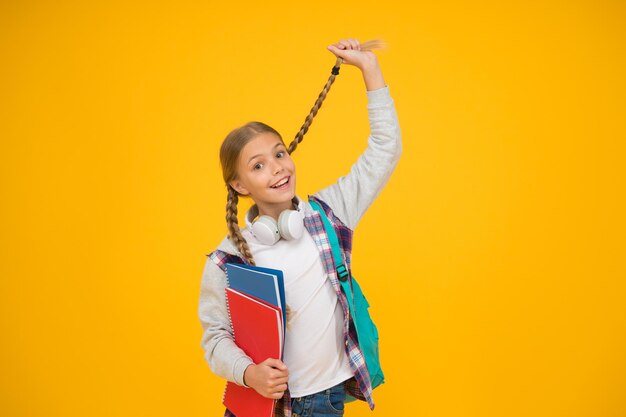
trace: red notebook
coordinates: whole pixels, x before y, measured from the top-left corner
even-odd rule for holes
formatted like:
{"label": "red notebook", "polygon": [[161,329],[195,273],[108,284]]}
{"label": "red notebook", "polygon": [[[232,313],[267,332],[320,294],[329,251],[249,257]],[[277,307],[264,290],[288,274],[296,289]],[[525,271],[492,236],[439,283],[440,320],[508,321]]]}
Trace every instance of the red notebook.
{"label": "red notebook", "polygon": [[[269,358],[282,359],[283,333],[282,313],[279,307],[273,306],[231,288],[226,288],[226,294],[230,317],[234,333],[235,343],[257,364]],[[254,389],[241,386],[229,381],[227,384],[223,399],[223,404],[238,417],[272,417],[276,400],[266,398],[257,393]]]}

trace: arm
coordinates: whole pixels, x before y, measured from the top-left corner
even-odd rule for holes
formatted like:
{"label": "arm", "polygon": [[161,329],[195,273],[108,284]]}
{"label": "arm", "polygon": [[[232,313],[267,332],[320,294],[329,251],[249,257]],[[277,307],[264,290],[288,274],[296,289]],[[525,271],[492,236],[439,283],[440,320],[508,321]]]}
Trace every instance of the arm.
{"label": "arm", "polygon": [[205,351],[205,358],[214,374],[241,385],[252,387],[263,396],[276,399],[281,398],[287,387],[288,372],[286,367],[279,359],[269,359],[257,365],[235,344],[227,308],[225,294],[226,276],[223,270],[207,257],[202,279],[199,306],[199,316],[203,329],[202,346]]}
{"label": "arm", "polygon": [[330,50],[343,58],[345,63],[355,65],[361,69],[367,90],[370,133],[368,140],[368,147],[353,166],[348,174],[342,177],[334,184],[318,192],[317,196],[328,204],[336,215],[350,228],[353,230],[364,213],[383,189],[398,162],[402,149],[401,134],[393,100],[390,95],[388,86],[384,85],[384,80],[375,55],[371,52],[364,52],[353,49],[342,50],[335,46],[328,46]]}
{"label": "arm", "polygon": [[215,374],[239,385],[244,385],[243,375],[246,368],[254,362],[235,344],[226,305],[225,293],[226,281],[225,273],[211,259],[207,257],[202,277],[199,305],[199,317],[203,330],[201,345],[205,352],[205,358],[211,369]]}

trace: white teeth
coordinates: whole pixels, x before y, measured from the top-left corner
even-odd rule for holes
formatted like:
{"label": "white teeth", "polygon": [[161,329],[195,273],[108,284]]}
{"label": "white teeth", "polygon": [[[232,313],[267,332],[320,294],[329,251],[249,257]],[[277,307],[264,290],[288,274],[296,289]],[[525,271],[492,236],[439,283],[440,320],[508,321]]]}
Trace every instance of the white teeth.
{"label": "white teeth", "polygon": [[275,188],[276,188],[281,186],[285,184],[286,182],[287,184],[288,178],[286,178],[284,179],[278,183],[270,187]]}

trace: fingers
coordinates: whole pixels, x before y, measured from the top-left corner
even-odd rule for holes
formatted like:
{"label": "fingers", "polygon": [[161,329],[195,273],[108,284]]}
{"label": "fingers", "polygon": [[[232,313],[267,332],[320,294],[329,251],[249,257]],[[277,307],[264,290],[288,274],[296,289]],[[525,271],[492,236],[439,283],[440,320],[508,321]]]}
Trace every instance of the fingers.
{"label": "fingers", "polygon": [[284,376],[286,377],[280,377],[273,379],[272,384],[273,386],[277,386],[286,385],[288,382],[288,376]]}
{"label": "fingers", "polygon": [[284,395],[284,390],[283,392],[279,392],[270,394],[267,398],[275,399],[279,399],[283,397]]}
{"label": "fingers", "polygon": [[339,40],[338,44],[340,49],[359,50],[360,50],[360,43],[357,39],[351,38],[347,39]]}
{"label": "fingers", "polygon": [[270,393],[274,393],[283,392],[286,390],[288,385],[287,385],[286,381],[283,383],[277,384],[273,385],[273,384],[268,387],[268,390]]}
{"label": "fingers", "polygon": [[329,46],[328,48],[334,47],[340,50],[361,50],[361,45],[358,39],[350,38],[348,39],[343,39],[336,43]]}
{"label": "fingers", "polygon": [[274,368],[287,374],[288,374],[288,370],[286,365],[281,361],[278,359],[269,358],[264,361],[261,364]]}
{"label": "fingers", "polygon": [[343,39],[336,43],[328,46],[327,49],[331,52],[336,56],[342,59],[345,64],[354,65],[360,68],[362,64],[360,64],[363,59],[361,55],[361,45],[358,39],[352,38]]}
{"label": "fingers", "polygon": [[288,379],[289,376],[287,371],[283,371],[271,368],[272,369],[268,372],[267,373],[267,378],[272,381],[281,380],[285,379],[284,380]]}
{"label": "fingers", "polygon": [[269,358],[260,364],[267,367],[265,380],[266,380],[265,396],[272,398],[278,399],[282,397],[284,392],[287,388],[289,373],[286,365],[281,360]]}
{"label": "fingers", "polygon": [[289,373],[286,365],[281,360],[269,358],[257,365],[250,365],[246,370],[244,376],[244,380],[246,384],[256,390],[262,396],[268,398],[278,399],[282,397],[287,388]]}
{"label": "fingers", "polygon": [[273,398],[278,399],[282,398],[287,388],[287,385],[284,385],[278,390],[277,391],[270,394],[271,396],[272,394]]}
{"label": "fingers", "polygon": [[273,388],[269,388],[265,390],[260,391],[256,391],[265,398],[278,399],[282,398],[287,388],[287,387],[286,383],[285,385],[279,387]]}
{"label": "fingers", "polygon": [[288,387],[287,383],[288,381],[288,377],[282,377],[280,378],[271,378],[268,382],[267,388],[266,389],[265,396],[269,398],[280,399],[284,394]]}
{"label": "fingers", "polygon": [[343,50],[339,49],[339,48],[336,43],[335,45],[330,45],[326,48],[331,52],[335,55],[335,56],[340,57],[343,55]]}

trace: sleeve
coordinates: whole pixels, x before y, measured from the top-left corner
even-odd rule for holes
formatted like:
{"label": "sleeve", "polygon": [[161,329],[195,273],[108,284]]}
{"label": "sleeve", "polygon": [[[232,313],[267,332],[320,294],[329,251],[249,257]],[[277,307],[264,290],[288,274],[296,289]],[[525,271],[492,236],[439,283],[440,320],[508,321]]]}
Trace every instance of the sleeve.
{"label": "sleeve", "polygon": [[367,92],[368,102],[367,108],[370,127],[370,134],[368,138],[368,146],[351,168],[348,174],[339,178],[337,182],[323,189],[314,195],[327,203],[340,220],[344,222],[349,228],[354,229],[363,215],[385,186],[397,164],[402,151],[401,136],[398,119],[393,100],[390,95],[389,86]]}
{"label": "sleeve", "polygon": [[202,277],[199,301],[199,317],[203,330],[201,345],[205,352],[205,358],[213,373],[239,385],[246,386],[243,381],[244,370],[254,362],[235,344],[227,308],[225,292],[226,282],[226,276],[224,272],[211,258],[207,257]]}

